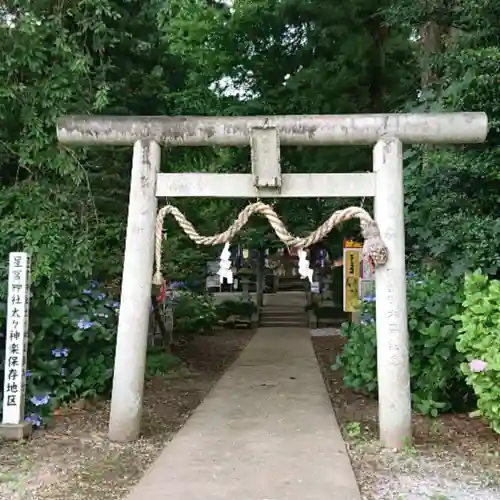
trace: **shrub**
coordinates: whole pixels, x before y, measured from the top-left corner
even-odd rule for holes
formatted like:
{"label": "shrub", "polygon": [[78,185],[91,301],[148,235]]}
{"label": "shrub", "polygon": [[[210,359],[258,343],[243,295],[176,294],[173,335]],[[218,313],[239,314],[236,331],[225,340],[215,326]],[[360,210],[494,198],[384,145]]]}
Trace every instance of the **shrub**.
{"label": "shrub", "polygon": [[187,333],[192,334],[201,333],[205,333],[213,331],[218,319],[217,311],[215,303],[212,297],[208,295],[199,295],[189,291],[177,291],[175,294],[174,311],[174,330],[179,333]]}
{"label": "shrub", "polygon": [[[455,344],[458,336],[458,328],[452,317],[460,311],[463,298],[463,287],[455,280],[443,278],[436,273],[428,273],[420,279],[414,275],[409,275],[407,286],[408,304],[408,323],[410,342],[411,382],[412,400],[414,408],[426,415],[436,416],[441,412],[460,409],[470,404],[471,396],[460,370],[460,364],[465,360],[464,355],[457,351]],[[343,368],[345,386],[375,396],[377,392],[377,371],[375,317],[375,297],[369,297],[360,307],[360,323],[343,323],[341,333],[348,338],[343,352],[337,359],[336,368]]]}
{"label": "shrub", "polygon": [[[73,287],[66,288],[61,284],[58,292],[50,303],[35,292],[30,305],[30,326],[27,363],[26,406],[26,418],[32,421],[35,426],[40,426],[56,407],[73,400],[84,398],[89,398],[108,393],[111,387],[114,358],[117,315],[119,304],[111,297],[106,295],[94,280],[87,289],[75,291]],[[5,307],[3,307],[0,319],[2,335],[5,330]],[[2,351],[5,344],[2,338]],[[4,352],[0,353],[4,360]]]}
{"label": "shrub", "polygon": [[146,373],[149,378],[156,376],[161,376],[166,374],[170,371],[183,365],[181,359],[174,355],[165,352],[163,348],[152,348],[148,350]]}
{"label": "shrub", "polygon": [[[27,364],[26,405],[26,419],[31,420],[35,428],[43,425],[60,405],[79,399],[86,399],[109,394],[112,382],[119,304],[111,295],[107,295],[97,282],[93,281],[86,289],[60,284],[51,301],[47,302],[44,296],[34,291],[30,306],[30,327]],[[217,320],[215,304],[209,296],[201,296],[185,291],[176,291],[174,306],[175,327],[182,333],[200,333],[212,330]],[[160,358],[153,353],[148,360],[148,373],[164,372],[179,361],[174,358]],[[5,318],[6,304],[0,302],[0,353],[2,364],[5,357]],[[0,375],[3,381],[3,367],[0,365]]]}
{"label": "shrub", "polygon": [[500,317],[500,282],[496,279],[491,280],[479,272],[465,277],[465,298],[463,302],[463,311],[454,317],[460,326],[460,332],[457,343],[457,349],[467,358],[461,364],[461,369],[466,378],[466,382],[472,387],[477,398],[477,416],[482,416],[488,421],[495,432],[500,433],[500,344],[499,339]]}
{"label": "shrub", "polygon": [[242,297],[238,300],[227,300],[220,303],[217,307],[217,312],[220,320],[225,320],[231,316],[237,316],[241,318],[251,318],[252,314],[256,312],[257,308],[256,304],[250,299],[246,299]]}

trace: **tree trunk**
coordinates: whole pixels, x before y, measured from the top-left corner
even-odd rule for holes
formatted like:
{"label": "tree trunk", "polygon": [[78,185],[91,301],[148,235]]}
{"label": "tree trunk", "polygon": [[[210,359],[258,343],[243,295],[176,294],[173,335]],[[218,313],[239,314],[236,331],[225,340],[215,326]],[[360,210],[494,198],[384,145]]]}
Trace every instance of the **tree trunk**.
{"label": "tree trunk", "polygon": [[441,53],[443,48],[442,37],[448,31],[446,27],[441,26],[434,21],[429,21],[422,25],[420,29],[421,75],[421,90],[424,91],[430,88],[438,82],[439,78],[432,66],[432,57]]}
{"label": "tree trunk", "polygon": [[385,43],[388,37],[388,27],[383,25],[379,19],[376,18],[371,20],[368,29],[371,34],[373,41],[373,54],[371,68],[370,95],[370,112],[378,113],[386,111],[385,106]]}

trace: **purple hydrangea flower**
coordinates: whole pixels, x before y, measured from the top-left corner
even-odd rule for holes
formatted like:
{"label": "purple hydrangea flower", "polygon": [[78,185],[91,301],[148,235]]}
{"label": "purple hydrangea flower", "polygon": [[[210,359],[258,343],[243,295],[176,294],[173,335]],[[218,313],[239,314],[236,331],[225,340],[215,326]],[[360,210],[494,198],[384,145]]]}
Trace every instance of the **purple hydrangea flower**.
{"label": "purple hydrangea flower", "polygon": [[33,427],[39,427],[42,425],[43,421],[42,417],[39,415],[35,413],[32,413],[25,417],[26,422],[27,421],[29,421],[32,423]]}
{"label": "purple hydrangea flower", "polygon": [[485,371],[487,367],[487,363],[485,361],[477,359],[473,359],[469,364],[469,367],[472,372],[476,373],[480,373]]}
{"label": "purple hydrangea flower", "polygon": [[169,284],[169,287],[172,289],[184,288],[186,286],[185,282],[179,281],[174,281]]}
{"label": "purple hydrangea flower", "polygon": [[26,370],[26,377],[31,377],[32,375],[31,371],[30,370]]}
{"label": "purple hydrangea flower", "polygon": [[57,358],[66,357],[68,356],[69,350],[68,348],[54,348],[52,351],[52,355]]}
{"label": "purple hydrangea flower", "polygon": [[371,324],[372,324],[376,321],[375,320],[372,316],[365,316],[361,319],[360,323],[365,326]]}
{"label": "purple hydrangea flower", "polygon": [[93,323],[92,322],[82,318],[83,319],[78,320],[77,324],[78,328],[82,330],[86,330],[92,327],[93,325]]}
{"label": "purple hydrangea flower", "polygon": [[33,396],[30,398],[30,402],[34,405],[37,406],[41,406],[45,405],[49,403],[50,399],[49,395],[44,395],[46,396]]}

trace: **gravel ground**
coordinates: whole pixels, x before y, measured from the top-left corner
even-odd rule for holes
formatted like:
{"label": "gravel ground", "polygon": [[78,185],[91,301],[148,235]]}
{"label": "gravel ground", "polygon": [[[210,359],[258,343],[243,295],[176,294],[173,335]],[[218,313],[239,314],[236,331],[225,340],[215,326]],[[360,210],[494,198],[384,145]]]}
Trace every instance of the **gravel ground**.
{"label": "gravel ground", "polygon": [[177,432],[225,370],[235,359],[251,338],[253,332],[249,330],[225,330],[211,336],[199,336],[180,344],[173,353],[184,362],[181,366],[165,375],[155,377],[148,381],[145,393],[145,409],[143,419],[143,436],[139,441],[128,444],[110,443],[106,437],[109,408],[108,402],[102,402],[91,405],[77,404],[61,413],[49,429],[36,431],[32,439],[24,443],[0,442],[0,500],[104,500],[121,499],[159,454],[168,440]]}
{"label": "gravel ground", "polygon": [[340,336],[313,337],[313,342],[328,390],[346,441],[351,459],[362,493],[363,500],[500,500],[500,438],[481,422],[466,415],[445,415],[438,419],[429,419],[414,414],[414,445],[399,452],[381,449],[376,440],[377,426],[377,402],[345,389],[342,383],[342,374],[331,370],[331,365],[343,346],[343,340]]}

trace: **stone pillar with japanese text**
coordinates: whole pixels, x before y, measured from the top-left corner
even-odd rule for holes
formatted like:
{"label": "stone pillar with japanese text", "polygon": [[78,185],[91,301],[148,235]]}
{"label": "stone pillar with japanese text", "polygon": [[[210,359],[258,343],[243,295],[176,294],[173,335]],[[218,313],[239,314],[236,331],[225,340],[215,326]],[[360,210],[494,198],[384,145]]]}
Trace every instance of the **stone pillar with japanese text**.
{"label": "stone pillar with japanese text", "polygon": [[25,420],[25,403],[26,369],[28,338],[30,290],[31,283],[30,262],[30,255],[24,252],[12,252],[9,257],[8,296],[6,326],[3,403],[2,422],[0,426],[0,436],[6,439],[16,440],[26,438],[31,434],[32,428],[31,422]]}

